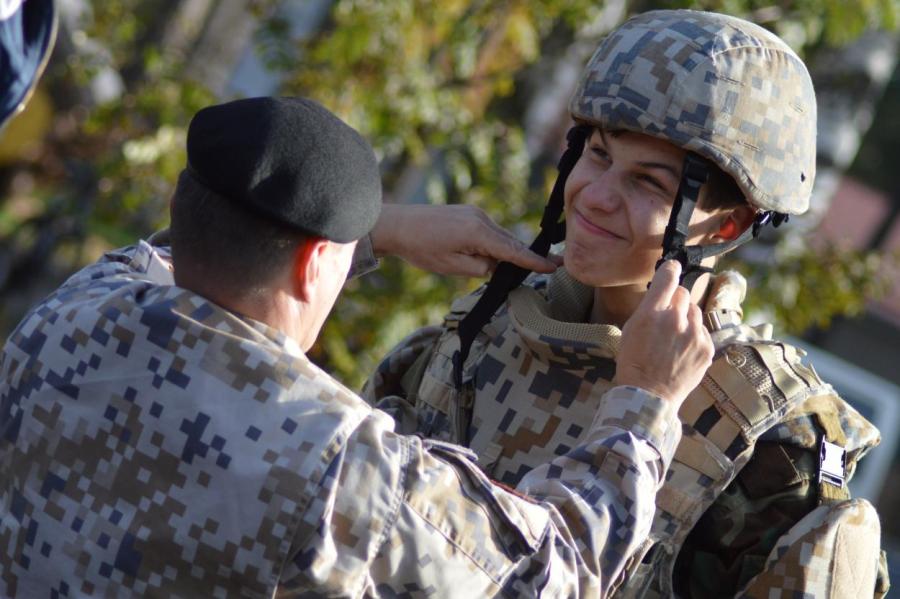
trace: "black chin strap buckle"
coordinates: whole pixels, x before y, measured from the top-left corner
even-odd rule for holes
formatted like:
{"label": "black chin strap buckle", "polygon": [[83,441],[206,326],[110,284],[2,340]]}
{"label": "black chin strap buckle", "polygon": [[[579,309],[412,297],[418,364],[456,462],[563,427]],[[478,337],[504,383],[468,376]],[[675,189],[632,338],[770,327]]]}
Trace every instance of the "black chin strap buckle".
{"label": "black chin strap buckle", "polygon": [[701,188],[707,182],[709,174],[709,166],[706,160],[692,152],[688,152],[685,157],[680,184],[664,235],[662,257],[656,264],[657,270],[664,261],[672,259],[679,261],[683,267],[679,283],[689,289],[693,286],[699,276],[712,270],[699,265],[705,257],[698,247],[686,247],[691,217],[698,201]]}
{"label": "black chin strap buckle", "polygon": [[679,284],[690,290],[702,274],[714,272],[711,268],[700,266],[704,259],[724,253],[758,236],[763,226],[770,223],[776,228],[789,220],[789,215],[772,211],[763,211],[757,215],[751,228],[732,241],[703,246],[687,246],[690,220],[699,198],[700,189],[708,180],[710,165],[707,160],[692,152],[686,152],[681,179],[663,241],[663,255],[656,265],[657,270],[665,260],[676,259],[683,265]]}
{"label": "black chin strap buckle", "polygon": [[772,211],[763,211],[757,215],[752,226],[752,237],[755,238],[759,236],[762,227],[767,224],[771,223],[774,228],[776,228],[789,221],[791,215]]}
{"label": "black chin strap buckle", "polygon": [[710,167],[708,161],[689,151],[685,157],[682,177],[664,237],[662,258],[656,264],[657,270],[665,260],[678,260],[682,266],[682,272],[679,284],[690,290],[702,274],[712,273],[713,269],[701,266],[703,259],[722,254],[759,236],[762,227],[770,223],[776,228],[789,220],[788,214],[771,211],[764,211],[757,214],[752,227],[731,241],[701,246],[686,246],[690,220],[697,203],[701,186],[707,182]]}

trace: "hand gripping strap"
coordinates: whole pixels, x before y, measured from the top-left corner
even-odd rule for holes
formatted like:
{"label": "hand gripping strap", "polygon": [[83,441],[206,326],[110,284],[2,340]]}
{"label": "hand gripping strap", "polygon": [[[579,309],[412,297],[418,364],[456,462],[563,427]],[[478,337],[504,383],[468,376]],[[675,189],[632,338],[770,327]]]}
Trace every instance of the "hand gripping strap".
{"label": "hand gripping strap", "polygon": [[[460,341],[460,348],[454,356],[454,381],[458,389],[462,387],[462,369],[477,334],[504,302],[510,291],[522,283],[530,271],[508,262],[500,262],[480,298],[473,308],[459,323],[458,330]],[[564,206],[564,190],[567,177],[582,154],[585,141],[592,128],[585,125],[579,125],[571,128],[567,134],[568,147],[560,159],[558,166],[559,173],[540,223],[541,230],[530,246],[531,251],[546,257],[552,244],[563,240],[565,236],[565,226],[560,221]]]}

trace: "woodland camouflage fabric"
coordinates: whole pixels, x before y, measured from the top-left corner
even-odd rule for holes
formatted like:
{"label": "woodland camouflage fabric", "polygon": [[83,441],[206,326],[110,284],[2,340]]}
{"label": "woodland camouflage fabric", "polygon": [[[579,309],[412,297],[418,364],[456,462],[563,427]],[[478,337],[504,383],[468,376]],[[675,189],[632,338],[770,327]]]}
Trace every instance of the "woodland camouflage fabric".
{"label": "woodland camouflage fabric", "polygon": [[[713,333],[717,356],[702,382],[681,407],[682,438],[657,499],[657,510],[649,537],[627,567],[623,583],[615,590],[618,597],[692,596],[697,597],[733,597],[743,588],[755,596],[842,596],[818,593],[834,581],[833,569],[860,563],[859,596],[873,595],[876,584],[873,573],[879,557],[880,530],[874,508],[865,501],[837,502],[832,509],[816,509],[825,499],[818,481],[817,450],[825,415],[829,438],[847,448],[850,474],[857,460],[879,441],[879,432],[801,362],[798,350],[768,338],[767,327],[751,328],[739,323],[745,283],[736,272],[721,273],[713,283],[704,309],[707,322],[719,323]],[[584,389],[611,387],[620,332],[616,326],[586,323],[594,292],[560,269],[550,277],[534,276],[510,295],[507,303],[482,330],[464,367],[464,389],[458,393],[452,383],[452,356],[458,346],[455,325],[477,300],[479,292],[456,301],[443,326],[419,331],[388,355],[364,390],[364,397],[391,412],[403,430],[468,445],[479,457],[479,465],[494,479],[514,486],[537,465],[578,445],[598,404]],[[789,544],[805,530],[804,542],[822,559],[808,561],[808,551]],[[809,539],[832,540],[840,527],[841,553],[831,545],[817,545]]]}
{"label": "woodland camouflage fabric", "polygon": [[520,480],[517,488],[542,502],[493,486],[462,447],[395,434],[393,419],[373,409],[312,364],[291,340],[261,323],[242,318],[173,283],[167,251],[143,243],[111,253],[74,276],[24,318],[5,345],[0,362],[0,596],[41,597],[108,596],[208,597],[244,596],[461,597],[601,596],[607,593],[650,528],[656,492],[680,436],[680,425],[669,403],[633,388],[583,387],[597,414],[584,422],[580,442]]}
{"label": "woodland camouflage fabric", "polygon": [[799,57],[778,37],[757,25],[735,17],[707,12],[682,10],[646,12],[628,20],[602,42],[584,70],[580,84],[569,105],[572,117],[608,130],[631,130],[663,139],[708,158],[734,178],[754,207],[797,215],[807,210],[815,173],[816,123],[816,100],[811,78]]}

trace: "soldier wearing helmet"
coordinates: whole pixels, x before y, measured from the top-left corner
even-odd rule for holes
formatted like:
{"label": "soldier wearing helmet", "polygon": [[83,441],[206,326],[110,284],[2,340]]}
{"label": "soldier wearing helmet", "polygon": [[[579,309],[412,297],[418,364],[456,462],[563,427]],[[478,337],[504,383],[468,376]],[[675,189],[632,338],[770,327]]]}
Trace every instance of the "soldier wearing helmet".
{"label": "soldier wearing helmet", "polygon": [[771,326],[750,327],[741,322],[746,281],[736,272],[712,273],[715,257],[755,237],[766,223],[779,224],[807,210],[815,173],[816,102],[812,83],[804,64],[780,38],[750,22],[724,15],[690,11],[654,11],[634,17],[607,36],[590,60],[569,106],[574,123],[534,250],[545,255],[552,244],[565,240],[565,267],[550,276],[533,275],[518,267],[502,263],[486,286],[454,303],[442,326],[418,331],[389,354],[366,386],[367,398],[393,414],[405,431],[469,445],[490,477],[512,485],[549,456],[569,454],[579,441],[597,406],[586,391],[628,377],[632,381],[653,364],[620,359],[634,354],[633,316],[662,257],[682,262],[682,282],[699,308],[716,348],[715,360],[679,410],[684,433],[659,495],[652,531],[617,582],[617,595],[627,597],[799,594],[820,597],[880,595],[888,588],[878,517],[869,502],[850,498],[846,486],[858,459],[879,442],[879,432],[801,361],[803,351],[771,337]]}

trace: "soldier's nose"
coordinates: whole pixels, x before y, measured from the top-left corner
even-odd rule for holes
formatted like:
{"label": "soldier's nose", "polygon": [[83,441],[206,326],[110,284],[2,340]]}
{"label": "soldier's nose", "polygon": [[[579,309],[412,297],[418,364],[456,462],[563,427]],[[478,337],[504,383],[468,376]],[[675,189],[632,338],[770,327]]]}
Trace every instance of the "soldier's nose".
{"label": "soldier's nose", "polygon": [[607,172],[599,176],[583,189],[583,204],[585,209],[592,210],[597,210],[607,212],[613,211],[619,208],[622,202],[622,195],[618,178],[608,170]]}

